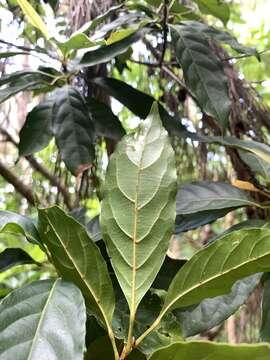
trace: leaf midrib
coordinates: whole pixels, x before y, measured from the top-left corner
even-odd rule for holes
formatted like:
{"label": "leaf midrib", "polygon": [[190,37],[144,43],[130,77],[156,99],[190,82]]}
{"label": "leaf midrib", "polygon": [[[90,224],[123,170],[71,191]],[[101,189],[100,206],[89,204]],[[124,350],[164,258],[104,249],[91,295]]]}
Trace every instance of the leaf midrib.
{"label": "leaf midrib", "polygon": [[27,359],[30,360],[32,356],[33,350],[35,346],[37,340],[37,336],[40,331],[44,318],[48,309],[49,304],[54,292],[56,286],[58,281],[57,279],[50,290],[49,294],[43,309],[41,313],[37,328],[35,334],[33,341],[32,339],[32,344]]}
{"label": "leaf midrib", "polygon": [[68,251],[67,247],[65,245],[62,241],[55,228],[51,222],[47,214],[44,215],[46,216],[48,222],[54,231],[54,232],[63,248],[66,254],[77,271],[80,277],[81,281],[85,284],[95,301],[105,321],[107,327],[110,329],[110,325],[104,310],[103,309],[100,303],[100,300],[96,295],[94,291],[91,286],[86,279],[85,275],[83,275],[81,271],[78,267],[75,260],[72,256]]}

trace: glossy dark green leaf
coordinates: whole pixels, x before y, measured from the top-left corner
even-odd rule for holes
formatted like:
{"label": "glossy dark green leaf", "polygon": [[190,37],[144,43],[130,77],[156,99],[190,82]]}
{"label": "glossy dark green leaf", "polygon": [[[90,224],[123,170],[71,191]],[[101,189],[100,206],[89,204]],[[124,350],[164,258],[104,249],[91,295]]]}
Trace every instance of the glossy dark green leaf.
{"label": "glossy dark green leaf", "polygon": [[56,140],[57,145],[60,151],[63,160],[68,168],[74,175],[78,175],[85,170],[90,167],[94,157],[94,148],[93,144],[94,138],[94,127],[89,115],[85,101],[77,90],[70,86],[65,86],[57,91],[55,95],[55,100],[53,110],[53,130]]}
{"label": "glossy dark green leaf", "polygon": [[196,98],[203,111],[214,117],[222,128],[226,127],[229,117],[231,106],[228,91],[227,80],[221,63],[212,50],[204,34],[194,29],[181,25],[171,25],[170,30],[171,28],[172,43],[175,49],[176,57],[183,70],[185,82],[189,90]]}
{"label": "glossy dark green leaf", "polygon": [[214,209],[203,211],[198,212],[190,214],[178,215],[176,216],[175,225],[175,232],[176,234],[187,231],[196,229],[197,228],[204,225],[209,224],[220,218],[225,216],[228,213],[236,209],[234,208],[223,208],[225,209],[220,209],[216,210]]}
{"label": "glossy dark green leaf", "polygon": [[176,200],[176,211],[177,215],[183,215],[213,210],[214,211],[222,209],[229,209],[247,206],[261,206],[253,200],[246,191],[240,189],[228,183],[200,181],[195,181],[197,182],[188,183],[181,185],[178,190]]}
{"label": "glossy dark green leaf", "polygon": [[239,345],[220,344],[211,342],[197,341],[192,341],[188,342],[178,342],[158,351],[151,356],[149,360],[179,360],[177,359],[186,360],[220,360],[218,359],[227,360],[258,360],[268,360],[270,356],[270,348],[268,344],[258,345],[245,344]]}
{"label": "glossy dark green leaf", "polygon": [[26,70],[20,70],[22,71],[17,71],[12,73],[1,76],[0,83],[1,86],[5,84],[11,83],[15,86],[15,82],[21,78],[25,78],[27,76],[31,81],[35,81],[42,78],[40,73],[38,71]]}
{"label": "glossy dark green leaf", "polygon": [[89,237],[84,227],[74,219],[59,208],[55,206],[47,209],[39,210],[39,231],[43,241],[46,245],[51,254],[52,260],[58,272],[63,279],[74,282],[80,288],[86,300],[86,304],[88,312],[93,314],[103,321],[109,329],[114,309],[114,293],[106,264],[98,248]]}
{"label": "glossy dark green leaf", "polygon": [[175,310],[174,313],[179,321],[179,326],[181,326],[183,336],[186,337],[193,336],[208,330],[221,323],[234,313],[248,298],[258,284],[262,274],[255,274],[238,281],[233,285],[232,290],[229,294],[224,295],[213,298],[203,300],[200,304],[192,306],[183,310]]}
{"label": "glossy dark green leaf", "polygon": [[0,253],[0,273],[5,271],[14,266],[28,264],[38,264],[29,254],[20,248],[8,248],[6,249]]}
{"label": "glossy dark green leaf", "polygon": [[221,20],[225,26],[227,26],[226,25],[230,18],[230,8],[228,4],[224,1],[218,0],[195,0],[198,5],[200,10],[203,14],[212,15],[217,18]]}
{"label": "glossy dark green leaf", "polygon": [[262,319],[260,333],[260,337],[262,341],[270,342],[270,278],[268,278],[264,283],[263,289],[262,304]]}
{"label": "glossy dark green leaf", "polygon": [[67,360],[83,360],[86,314],[85,307],[83,298],[79,290],[73,284],[58,280],[47,280],[35,282],[16,290],[6,297],[0,305],[0,356],[1,360],[21,359],[38,360],[48,359]]}
{"label": "glossy dark green leaf", "polygon": [[235,137],[227,136],[222,137],[220,136],[204,136],[190,133],[187,135],[196,140],[201,142],[212,143],[227,146],[238,149],[250,152],[250,153],[254,154],[259,158],[263,160],[270,165],[270,147],[266,144],[255,141],[247,140],[241,140]]}
{"label": "glossy dark green leaf", "polygon": [[266,181],[270,181],[270,163],[266,161],[254,154],[250,152],[239,150],[238,152],[241,158],[249,167],[255,175],[261,175]]}
{"label": "glossy dark green leaf", "polygon": [[19,146],[19,155],[22,156],[32,154],[41,150],[47,146],[51,140],[53,136],[52,127],[52,116],[53,100],[48,100],[38,105],[31,111],[27,114],[26,120],[21,130],[19,135],[20,139]]}
{"label": "glossy dark green leaf", "polygon": [[[109,95],[114,97],[131,111],[137,116],[143,119],[145,119],[149,113],[152,105],[155,100],[153,97],[136,89],[124,82],[113,78],[97,77],[99,78],[93,78],[91,81],[98,85],[106,91]],[[181,137],[186,133],[186,129],[181,123],[178,119],[170,115],[164,108],[160,103],[159,108],[160,115],[163,125],[170,134],[171,135],[177,135]]]}
{"label": "glossy dark green leaf", "polygon": [[114,114],[109,106],[104,103],[97,100],[93,98],[87,98],[87,104],[93,124],[94,124],[95,128],[96,135],[100,136],[104,136],[118,141],[125,133],[125,131],[121,124],[118,117]]}
{"label": "glossy dark green leaf", "polygon": [[17,234],[25,236],[29,241],[35,244],[40,244],[40,239],[39,234],[36,228],[35,223],[31,218],[24,216],[8,211],[0,211],[0,234],[5,232],[10,233],[17,235]]}
{"label": "glossy dark green leaf", "polygon": [[168,289],[171,282],[176,274],[180,269],[186,262],[186,260],[184,260],[174,259],[168,256],[166,256],[161,268],[160,269],[151,287],[157,289],[162,289],[166,290]]}
{"label": "glossy dark green leaf", "polygon": [[92,219],[86,224],[86,228],[90,235],[91,239],[93,239],[95,242],[101,240],[102,238],[102,237],[99,220],[99,216],[97,216]]}
{"label": "glossy dark green leaf", "polygon": [[25,91],[31,91],[33,88],[34,87],[40,83],[39,81],[34,81],[26,83],[25,83],[18,85],[15,84],[11,85],[8,86],[3,89],[0,89],[0,104],[8,99],[13,96],[20,92]]}
{"label": "glossy dark green leaf", "polygon": [[211,244],[194,255],[180,270],[175,277],[170,286],[165,301],[161,316],[169,310],[181,308],[198,303],[207,298],[210,298],[225,294],[230,292],[231,288],[236,281],[255,273],[269,271],[270,267],[270,230],[265,228],[261,229],[252,228],[232,232],[223,236]]}
{"label": "glossy dark green leaf", "polygon": [[101,47],[95,50],[90,51],[84,54],[80,61],[78,65],[80,67],[89,66],[93,66],[98,64],[107,62],[119,55],[123,53],[133,44],[138,41],[144,36],[146,32],[149,32],[149,29],[143,28],[125,38],[110,45],[101,46]]}
{"label": "glossy dark green leaf", "polygon": [[174,162],[174,155],[167,132],[163,128],[159,116],[157,103],[155,103],[146,121],[142,123],[138,133],[125,136],[118,145],[116,150],[111,157],[106,176],[104,188],[104,197],[100,220],[104,240],[105,240],[115,273],[133,314],[142,298],[153,282],[164,260],[173,228],[175,213],[175,198],[176,174]]}
{"label": "glossy dark green leaf", "polygon": [[256,49],[252,47],[243,45],[244,44],[239,43],[237,39],[227,31],[224,31],[205,24],[201,22],[197,21],[183,21],[182,23],[187,27],[198,31],[203,33],[207,38],[216,40],[217,41],[222,44],[226,44],[236,51],[243,54],[256,56],[257,58],[259,57],[258,53]]}

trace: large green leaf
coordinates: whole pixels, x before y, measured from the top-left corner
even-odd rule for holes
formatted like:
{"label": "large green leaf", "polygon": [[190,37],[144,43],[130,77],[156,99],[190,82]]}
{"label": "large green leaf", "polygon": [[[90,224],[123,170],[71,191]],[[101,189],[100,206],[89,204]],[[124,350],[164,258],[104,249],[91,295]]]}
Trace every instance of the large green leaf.
{"label": "large green leaf", "polygon": [[198,5],[200,10],[203,14],[212,15],[221,20],[225,26],[229,20],[230,16],[230,8],[228,4],[224,1],[218,0],[195,0]]}
{"label": "large green leaf", "polygon": [[198,181],[196,182],[188,183],[181,185],[177,193],[176,202],[176,213],[182,215],[194,213],[208,210],[215,210],[229,208],[228,209],[246,206],[261,206],[251,198],[246,191],[240,189],[227,183],[217,182]]}
{"label": "large green leaf", "polygon": [[217,41],[222,44],[226,44],[236,51],[247,55],[253,55],[257,57],[259,57],[258,53],[256,49],[252,47],[243,45],[244,44],[239,43],[237,39],[232,35],[229,32],[218,29],[198,21],[183,21],[182,23],[187,27],[198,31],[203,33],[207,37],[210,39],[213,39]]}
{"label": "large green leaf", "polygon": [[182,342],[176,343],[158,351],[151,356],[149,360],[185,360],[216,360],[220,359],[225,360],[264,360],[268,360],[270,356],[270,348],[268,344],[258,345],[252,345],[248,344],[238,345],[219,344],[215,343],[199,341],[192,341],[188,342]]}
{"label": "large green leaf", "polygon": [[157,104],[155,103],[147,120],[141,124],[139,132],[135,135],[125,136],[118,146],[110,161],[105,180],[104,195],[100,220],[104,239],[107,245],[115,273],[133,314],[142,298],[151,285],[159,270],[165,257],[174,223],[175,207],[176,173],[174,163],[174,154],[167,133],[162,127],[159,117]]}
{"label": "large green leaf", "polygon": [[28,264],[38,264],[30,255],[20,248],[8,248],[1,252],[0,255],[0,273],[7,270],[12,267],[14,266]]}
{"label": "large green leaf", "polygon": [[270,340],[270,278],[268,278],[264,283],[263,291],[262,308],[262,320],[260,332],[260,336],[262,341],[266,341],[269,342]]}
{"label": "large green leaf", "polygon": [[176,217],[175,226],[175,233],[177,234],[183,232],[184,232],[195,229],[206,224],[209,224],[220,218],[225,216],[228,213],[236,209],[234,208],[222,208],[224,209],[219,209],[217,210],[213,209],[194,213],[181,215],[179,213]]}
{"label": "large green leaf", "polygon": [[65,86],[56,92],[53,110],[53,129],[57,144],[64,162],[68,168],[74,175],[78,175],[85,170],[90,167],[94,157],[94,148],[93,144],[94,138],[94,127],[89,115],[85,101],[77,90],[70,86]]}
{"label": "large green leaf", "polygon": [[0,103],[1,103],[7,100],[11,97],[22,91],[31,91],[33,87],[40,84],[40,82],[38,81],[33,81],[31,82],[24,83],[17,85],[15,83],[4,88],[5,89],[0,89]]}
{"label": "large green leaf", "polygon": [[254,273],[269,271],[270,267],[270,230],[252,228],[235,231],[225,235],[197,253],[182,267],[173,280],[168,290],[161,316],[171,309],[181,308],[198,303],[205,299],[229,293],[233,284],[238,280]]}
{"label": "large green leaf", "polygon": [[41,150],[46,147],[49,143],[53,136],[52,127],[52,116],[53,100],[48,100],[36,106],[33,110],[28,113],[26,120],[21,130],[19,135],[20,139],[19,146],[19,155],[22,156],[32,154]]}
{"label": "large green leaf", "polygon": [[84,301],[80,291],[73,284],[62,281],[58,279],[53,281],[48,280],[35,282],[16,290],[6,297],[0,305],[0,356],[1,360],[21,359],[36,360],[46,359],[69,360],[83,360],[86,315]]}
{"label": "large green leaf", "polygon": [[[152,105],[155,100],[153,97],[136,89],[124,82],[117,79],[111,78],[100,77],[90,80],[105,90],[109,95],[114,97],[131,111],[137,116],[143,119],[145,119],[149,113]],[[182,137],[187,131],[185,127],[181,124],[180,120],[172,116],[165,110],[163,106],[159,102],[159,111],[160,115],[163,125],[170,134],[171,135],[176,135]]]}
{"label": "large green leaf", "polygon": [[142,28],[130,35],[121,40],[114,43],[110,45],[105,46],[101,46],[101,47],[95,50],[90,51],[84,54],[80,61],[78,65],[80,67],[89,66],[93,66],[98,64],[107,62],[119,55],[123,53],[133,44],[139,40],[144,36],[147,31],[148,33],[150,29]]}
{"label": "large green leaf", "polygon": [[95,128],[96,135],[100,136],[104,136],[118,141],[125,133],[125,131],[121,124],[118,117],[114,114],[109,106],[104,103],[97,100],[89,97],[87,100],[87,104],[90,114],[92,120],[94,124]]}
{"label": "large green leaf", "polygon": [[182,68],[186,84],[191,93],[197,98],[199,104],[204,111],[215,118],[222,128],[226,127],[228,121],[231,105],[228,93],[227,80],[221,63],[216,56],[210,46],[205,35],[194,29],[181,25],[171,25],[171,30],[172,42],[175,49],[176,57]]}
{"label": "large green leaf", "polygon": [[241,158],[249,167],[255,175],[260,175],[267,181],[269,181],[270,177],[270,163],[264,160],[253,153],[241,150],[238,151],[238,152]]}
{"label": "large green leaf", "polygon": [[224,295],[213,298],[203,300],[200,304],[192,306],[183,310],[175,310],[174,313],[179,321],[182,331],[183,336],[186,337],[193,336],[208,330],[221,323],[236,311],[246,300],[258,284],[261,274],[259,273],[238,281],[233,285],[232,290],[229,294]]}
{"label": "large green leaf", "polygon": [[225,136],[224,137],[218,136],[206,136],[189,133],[188,136],[197,141],[218,144],[235,148],[250,152],[254,154],[258,157],[263,160],[270,165],[270,147],[265,144],[256,141],[246,140],[241,140],[235,137]]}
{"label": "large green leaf", "polygon": [[29,241],[35,244],[40,244],[40,238],[37,230],[35,224],[34,220],[28,217],[24,216],[8,211],[0,211],[0,234],[5,232],[10,233],[17,235],[22,235],[26,237]]}
{"label": "large green leaf", "polygon": [[114,294],[111,281],[108,272],[106,264],[100,253],[99,249],[89,237],[84,227],[70,216],[67,215],[59,208],[55,206],[47,209],[39,210],[39,230],[42,240],[49,250],[54,264],[58,272],[63,279],[74,282],[80,288],[86,300],[87,312],[92,313],[103,321],[109,328],[114,310]]}

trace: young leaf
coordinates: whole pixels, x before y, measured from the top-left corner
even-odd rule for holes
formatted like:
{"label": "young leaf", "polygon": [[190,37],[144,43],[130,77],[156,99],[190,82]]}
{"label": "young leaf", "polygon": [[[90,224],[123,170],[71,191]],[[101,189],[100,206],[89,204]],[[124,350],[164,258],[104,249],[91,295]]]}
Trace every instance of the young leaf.
{"label": "young leaf", "polygon": [[213,52],[204,35],[194,29],[187,28],[183,25],[171,25],[171,30],[172,42],[174,46],[177,59],[183,70],[185,81],[189,89],[197,99],[202,109],[207,113],[214,117],[223,129],[226,127],[230,113],[231,105],[228,92],[227,80],[221,63]]}
{"label": "young leaf", "polygon": [[27,114],[26,120],[21,130],[19,135],[20,139],[19,144],[19,155],[22,156],[32,154],[41,150],[46,147],[49,143],[53,136],[52,127],[52,114],[53,102],[51,99],[40,104],[33,108],[34,109]]}
{"label": "young leaf", "polygon": [[175,310],[174,313],[178,320],[179,320],[183,336],[187,337],[202,333],[216,326],[225,320],[235,312],[248,298],[258,284],[262,274],[259,273],[238,281],[233,285],[232,290],[229,294],[224,295],[213,298],[203,300],[200,304],[189,307],[183,310],[181,309]]}
{"label": "young leaf", "polygon": [[70,171],[77,176],[82,172],[90,167],[94,156],[94,148],[93,144],[94,136],[94,127],[90,118],[86,104],[79,92],[74,88],[70,86],[65,86],[56,92],[54,105],[52,114],[53,118],[53,130],[56,140],[57,145],[59,149],[64,162]]}
{"label": "young leaf", "polygon": [[8,248],[6,249],[0,253],[0,273],[5,271],[14,266],[28,264],[38,264],[30,255],[20,248]]}
{"label": "young leaf", "polygon": [[174,199],[176,187],[176,175],[173,151],[167,133],[162,127],[159,117],[157,104],[155,103],[147,120],[143,122],[137,135],[125,136],[118,146],[116,152],[112,155],[106,176],[104,190],[104,197],[100,219],[103,237],[106,242],[115,272],[133,314],[144,295],[151,285],[161,266],[166,254],[174,221],[175,211],[175,204]]}
{"label": "young leaf", "polygon": [[0,233],[5,233],[19,234],[25,236],[29,242],[36,244],[40,244],[40,238],[34,222],[31,218],[24,216],[8,211],[0,211]]}
{"label": "young leaf", "polygon": [[39,30],[43,34],[46,39],[49,39],[49,33],[46,25],[43,21],[39,15],[32,6],[27,0],[17,0],[19,5],[22,9],[24,13],[28,18],[31,24]]}
{"label": "young leaf", "polygon": [[268,344],[258,345],[245,344],[241,345],[233,345],[218,343],[199,341],[192,341],[188,342],[181,342],[175,343],[154,353],[149,360],[163,360],[167,359],[174,360],[178,359],[185,360],[213,360],[221,359],[224,360],[252,360],[257,359],[264,360],[268,360],[270,356],[270,347]]}
{"label": "young leaf", "polygon": [[79,67],[92,66],[110,61],[110,60],[123,53],[134,43],[141,39],[149,29],[143,28],[120,40],[110,45],[105,46],[101,46],[101,47],[95,50],[90,51],[84,54],[80,61],[78,65]]}
{"label": "young leaf", "polygon": [[125,131],[118,117],[114,114],[109,106],[104,103],[99,101],[94,98],[87,98],[87,104],[90,114],[92,120],[94,124],[95,128],[96,135],[100,136],[104,136],[118,141],[122,138],[125,133]]}
{"label": "young leaf", "polygon": [[200,251],[185,264],[176,275],[169,288],[162,312],[163,315],[170,309],[182,308],[190,305],[198,303],[206,298],[214,297],[228,293],[235,282],[242,278],[258,272],[270,271],[270,230],[253,228],[236,231],[227,234]]}
{"label": "young leaf", "polygon": [[84,49],[103,44],[106,42],[104,41],[92,41],[86,34],[82,33],[78,33],[73,35],[67,40],[64,42],[55,41],[60,50],[64,53],[74,50]]}
{"label": "young leaf", "polygon": [[58,272],[63,279],[74,282],[80,288],[86,300],[86,305],[88,312],[93,314],[103,321],[109,329],[114,309],[114,294],[111,281],[108,272],[106,264],[100,253],[98,248],[89,237],[84,227],[70,216],[66,215],[59,207],[55,206],[50,208],[39,210],[39,231],[41,235],[43,243],[48,247],[54,264]]}
{"label": "young leaf", "polygon": [[224,1],[216,0],[195,0],[198,5],[200,10],[203,14],[212,15],[217,18],[221,20],[223,23],[225,27],[230,18],[230,8],[228,4]]}
{"label": "young leaf", "polygon": [[54,280],[38,281],[14,291],[4,299],[0,305],[0,360],[21,359],[37,360],[46,359],[51,359],[64,360],[68,359],[79,360],[83,359],[86,315],[84,301],[80,291],[72,284],[59,280]]}

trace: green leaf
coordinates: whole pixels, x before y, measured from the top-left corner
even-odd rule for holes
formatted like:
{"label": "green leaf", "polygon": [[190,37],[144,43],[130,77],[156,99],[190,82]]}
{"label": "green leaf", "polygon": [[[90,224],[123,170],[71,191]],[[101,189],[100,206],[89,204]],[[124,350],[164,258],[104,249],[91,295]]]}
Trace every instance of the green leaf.
{"label": "green leaf", "polygon": [[107,12],[98,16],[86,23],[73,34],[72,36],[83,33],[90,33],[90,31],[100,24],[109,17],[122,7],[123,7],[123,4],[122,4],[111,7]]}
{"label": "green leaf", "polygon": [[51,99],[40,104],[33,108],[34,109],[27,114],[26,120],[21,130],[19,135],[20,139],[19,144],[19,155],[22,156],[32,154],[41,150],[47,146],[51,140],[53,136],[52,127],[52,114],[53,102]]}
{"label": "green leaf", "polygon": [[260,332],[260,336],[262,341],[264,341],[269,342],[270,340],[270,278],[268,278],[264,283],[263,289],[262,306],[262,320]]}
{"label": "green leaf", "polygon": [[166,256],[161,268],[160,269],[151,287],[157,289],[162,289],[166,290],[168,289],[171,282],[176,274],[180,269],[186,262],[186,260],[184,260],[174,259],[168,256]]}
{"label": "green leaf", "polygon": [[[138,117],[145,119],[149,113],[152,105],[155,100],[153,97],[136,89],[122,81],[112,78],[98,77],[90,80],[99,86],[107,92],[111,96],[115,98],[125,106]],[[171,135],[177,135],[181,137],[186,133],[186,129],[177,118],[170,116],[169,114],[159,102],[159,111],[160,115],[163,125],[170,134]]]}
{"label": "green leaf", "polygon": [[87,100],[87,104],[90,114],[92,120],[95,128],[96,135],[100,136],[104,136],[112,139],[117,141],[121,139],[125,133],[125,131],[118,117],[114,114],[109,106],[104,103],[97,100],[93,98],[89,97]]}
{"label": "green leaf", "polygon": [[21,235],[26,236],[27,240],[37,245],[41,244],[40,243],[40,239],[39,234],[36,228],[34,220],[28,217],[24,216],[8,211],[0,211],[0,233],[11,233],[17,235]]}
{"label": "green leaf", "polygon": [[170,25],[173,47],[174,45],[177,60],[182,68],[186,84],[191,93],[196,97],[200,106],[205,112],[214,117],[223,129],[226,127],[231,109],[231,105],[228,93],[227,79],[224,73],[222,65],[212,50],[204,34],[191,28],[187,28],[183,25]]}
{"label": "green leaf", "polygon": [[17,51],[9,51],[5,52],[1,52],[0,55],[0,59],[5,58],[7,58],[19,55],[30,55],[29,52]]}
{"label": "green leaf", "polygon": [[237,345],[219,344],[211,342],[197,341],[191,341],[189,342],[178,342],[158,351],[151,356],[149,360],[163,360],[167,359],[174,360],[178,359],[185,360],[215,360],[219,359],[226,360],[252,360],[257,359],[264,360],[268,360],[270,355],[270,348],[268,344],[260,345],[253,345],[249,344]]}
{"label": "green leaf", "polygon": [[248,55],[253,55],[259,58],[259,55],[256,49],[252,47],[243,45],[244,44],[239,43],[237,39],[232,35],[229,32],[221,30],[198,21],[182,21],[184,22],[180,22],[185,25],[188,29],[194,29],[199,32],[201,32],[207,37],[215,40],[222,44],[226,44],[230,46],[231,48],[240,53]]}
{"label": "green leaf", "polygon": [[200,304],[189,307],[183,310],[175,310],[174,313],[179,321],[183,336],[187,337],[202,333],[218,325],[234,313],[248,298],[258,284],[262,274],[259,273],[238,281],[234,284],[230,293],[225,295],[203,300]]}
{"label": "green leaf", "polygon": [[57,270],[63,279],[74,282],[80,288],[86,300],[86,305],[88,312],[93,314],[106,323],[109,329],[114,309],[114,294],[111,281],[108,272],[106,264],[100,253],[98,248],[89,237],[84,227],[74,219],[66,214],[59,208],[55,206],[47,209],[39,210],[39,230],[42,240],[49,250],[51,254],[52,260]]}
{"label": "green leaf", "polygon": [[97,216],[92,219],[86,224],[86,228],[88,232],[90,235],[91,239],[96,242],[102,239],[102,237],[99,220],[99,216]]}
{"label": "green leaf", "polygon": [[212,15],[217,18],[221,20],[225,26],[227,26],[226,25],[230,18],[230,8],[228,4],[223,1],[217,0],[195,0],[198,5],[200,10],[203,14]]}
{"label": "green leaf", "polygon": [[4,88],[5,89],[0,89],[0,104],[7,100],[11,97],[15,95],[20,92],[25,91],[31,91],[35,86],[40,84],[40,81],[33,81],[29,82],[16,85],[16,83],[15,83],[9,86]]}
{"label": "green leaf", "polygon": [[238,149],[244,150],[250,152],[254,154],[261,159],[270,164],[270,147],[265,144],[256,141],[246,140],[241,140],[235,137],[225,136],[224,137],[218,136],[203,136],[195,134],[194,138],[192,133],[189,133],[188,137],[189,136],[193,137],[193,139],[198,141],[210,143],[214,143],[235,148]]}
{"label": "green leaf", "polygon": [[35,10],[30,3],[26,0],[17,0],[17,1],[19,5],[22,9],[24,13],[28,18],[31,24],[39,30],[48,41],[49,38],[49,33],[46,25],[43,21],[40,16]]}
{"label": "green leaf", "polygon": [[174,154],[167,133],[162,127],[159,117],[157,104],[155,103],[147,120],[143,122],[137,135],[125,136],[111,157],[106,176],[104,190],[104,197],[100,220],[104,240],[105,240],[115,273],[132,312],[135,313],[136,309],[142,298],[151,285],[159,270],[166,255],[173,226],[175,213],[175,200],[176,174],[174,162]]}
{"label": "green leaf", "polygon": [[58,148],[59,148],[62,158],[68,168],[73,174],[77,176],[82,172],[90,167],[94,157],[94,148],[93,144],[94,138],[94,127],[90,118],[86,104],[79,92],[74,88],[70,86],[65,86],[56,92],[53,110],[53,130]]}
{"label": "green leaf", "polygon": [[160,318],[169,310],[181,308],[198,303],[205,299],[229,293],[233,284],[240,279],[255,273],[269,271],[270,267],[270,230],[253,228],[236,231],[225,235],[197,253],[181,268],[170,285]]}
{"label": "green leaf", "polygon": [[227,183],[202,181],[195,181],[197,182],[188,183],[181,185],[177,193],[176,202],[176,213],[182,215],[200,212],[203,211],[215,210],[229,208],[236,208],[246,206],[261,206],[251,198],[246,191],[240,189]]}
{"label": "green leaf", "polygon": [[270,181],[270,163],[266,161],[254,154],[250,152],[239,150],[238,152],[242,160],[245,162],[255,175],[261,175],[266,181]]}
{"label": "green leaf", "polygon": [[101,45],[105,43],[105,41],[94,41],[89,38],[86,34],[82,33],[76,33],[78,34],[73,34],[69,39],[63,42],[61,42],[54,40],[57,45],[62,52],[65,53],[74,50],[76,50],[88,48],[95,46]]}
{"label": "green leaf", "polygon": [[176,217],[175,226],[175,232],[176,234],[187,231],[196,229],[197,228],[206,224],[209,224],[220,218],[225,216],[228,213],[236,209],[234,208],[223,208],[225,209],[221,209],[215,210],[215,209],[198,212],[190,214],[179,215],[179,213]]}
{"label": "green leaf", "polygon": [[90,51],[84,54],[80,61],[78,65],[79,67],[92,66],[110,61],[110,60],[123,53],[133,44],[138,41],[144,36],[146,32],[149,32],[149,28],[142,28],[121,40],[114,43],[110,45],[102,46],[95,50]]}
{"label": "green leaf", "polygon": [[0,305],[0,354],[1,360],[20,359],[39,360],[43,359],[72,360],[83,360],[86,315],[84,301],[80,292],[73,284],[58,280],[53,281],[49,280],[43,281],[38,281],[14,291],[4,299]]}
{"label": "green leaf", "polygon": [[19,265],[30,264],[38,264],[30,255],[20,248],[8,248],[1,252],[0,255],[0,273],[5,271],[12,267]]}

